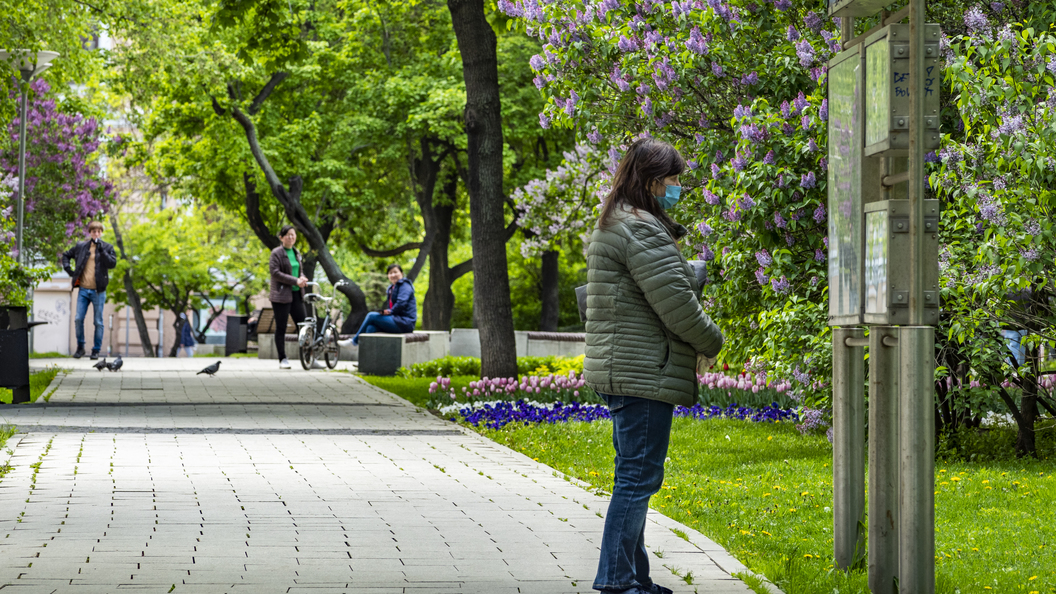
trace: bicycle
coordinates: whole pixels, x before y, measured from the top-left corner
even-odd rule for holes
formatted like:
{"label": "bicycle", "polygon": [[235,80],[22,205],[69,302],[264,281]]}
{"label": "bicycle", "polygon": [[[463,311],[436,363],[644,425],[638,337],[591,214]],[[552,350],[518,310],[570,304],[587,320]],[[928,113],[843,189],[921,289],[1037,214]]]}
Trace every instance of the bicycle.
{"label": "bicycle", "polygon": [[[347,281],[340,281],[333,286],[333,295],[329,297],[316,293],[308,293],[304,295],[304,301],[310,308],[310,314],[299,325],[298,341],[300,352],[300,359],[302,366],[305,370],[310,370],[318,359],[324,359],[327,368],[334,369],[338,363],[340,351],[338,343],[338,330],[336,324],[336,317],[331,321],[331,309],[329,305],[334,301],[338,288],[347,284]],[[322,320],[318,318],[316,308],[319,303],[327,304],[326,313]],[[313,285],[318,288],[320,284],[310,281],[307,285]]]}

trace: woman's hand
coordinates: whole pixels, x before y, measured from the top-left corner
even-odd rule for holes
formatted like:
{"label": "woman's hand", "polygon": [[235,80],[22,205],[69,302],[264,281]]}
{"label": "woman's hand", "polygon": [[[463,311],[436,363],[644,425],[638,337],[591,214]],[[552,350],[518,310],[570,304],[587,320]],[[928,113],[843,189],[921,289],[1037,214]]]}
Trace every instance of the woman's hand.
{"label": "woman's hand", "polygon": [[697,353],[697,359],[696,374],[702,375],[708,371],[715,364],[717,357],[708,357],[701,353]]}
{"label": "woman's hand", "polygon": [[392,313],[393,312],[389,309],[383,309],[382,312],[383,315],[391,315]]}
{"label": "woman's hand", "polygon": [[297,285],[301,288],[305,288],[308,281],[307,277],[302,276],[297,279]]}

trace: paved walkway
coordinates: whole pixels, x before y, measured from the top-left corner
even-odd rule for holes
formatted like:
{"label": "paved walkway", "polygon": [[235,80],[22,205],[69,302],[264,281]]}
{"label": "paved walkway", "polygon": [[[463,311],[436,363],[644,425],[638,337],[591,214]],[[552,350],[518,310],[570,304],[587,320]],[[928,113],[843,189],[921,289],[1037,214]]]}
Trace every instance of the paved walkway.
{"label": "paved walkway", "polygon": [[[86,361],[62,360],[75,371],[57,378],[48,404],[0,406],[0,424],[16,424],[20,431],[0,453],[0,466],[12,465],[0,484],[0,590],[35,592],[184,592],[557,593],[590,592],[607,502],[529,458],[440,419],[346,373],[276,369],[273,361],[226,359],[218,376],[193,375],[211,359],[128,359],[121,373],[95,372]],[[647,539],[654,552],[653,578],[680,593],[744,594],[751,591],[729,573],[745,569],[708,538],[659,514],[651,513]],[[689,542],[675,535],[676,528],[689,536]]]}

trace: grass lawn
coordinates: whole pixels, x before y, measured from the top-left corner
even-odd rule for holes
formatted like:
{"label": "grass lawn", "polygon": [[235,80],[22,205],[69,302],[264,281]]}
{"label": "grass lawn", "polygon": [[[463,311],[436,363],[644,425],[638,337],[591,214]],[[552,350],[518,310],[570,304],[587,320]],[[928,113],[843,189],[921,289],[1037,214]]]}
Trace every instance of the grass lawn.
{"label": "grass lawn", "polygon": [[[55,377],[61,370],[58,367],[50,366],[42,371],[31,373],[30,380],[31,402],[35,402],[44,392]],[[13,397],[11,389],[0,388],[0,403],[11,404]],[[50,395],[45,395],[46,400]]]}
{"label": "grass lawn", "polygon": [[[416,405],[424,408],[434,395],[429,393],[429,386],[436,378],[405,378],[390,376],[378,376],[360,375],[362,379],[373,385],[398,395]],[[467,387],[471,381],[479,381],[479,377],[472,375],[456,376],[451,378],[453,387],[460,391],[462,387]]]}
{"label": "grass lawn", "polygon": [[[718,542],[751,569],[764,575],[789,594],[868,593],[865,570],[845,574],[833,569],[831,446],[824,436],[801,436],[791,423],[771,424],[738,421],[675,419],[664,488],[652,501],[653,508],[696,529]],[[936,463],[936,555],[937,593],[1056,593],[1056,482],[1053,461],[1012,461]],[[603,490],[610,491],[614,476],[610,421],[508,427],[498,430],[478,430],[484,435]]]}

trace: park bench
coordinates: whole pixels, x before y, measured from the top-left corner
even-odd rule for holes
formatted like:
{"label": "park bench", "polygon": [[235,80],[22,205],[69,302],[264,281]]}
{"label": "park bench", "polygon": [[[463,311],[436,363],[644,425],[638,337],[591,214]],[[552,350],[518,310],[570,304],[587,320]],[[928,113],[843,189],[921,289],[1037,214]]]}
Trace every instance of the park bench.
{"label": "park bench", "polygon": [[[277,359],[278,355],[274,342],[276,327],[273,308],[263,308],[260,314],[257,327],[258,339],[258,359]],[[286,333],[287,345],[287,356],[292,359],[298,356],[299,351],[296,347],[297,328],[291,316],[287,321]],[[289,341],[292,337],[294,344],[294,351],[290,350]]]}
{"label": "park bench", "polygon": [[399,334],[375,333],[360,335],[358,369],[361,373],[371,375],[394,375],[398,369],[447,356],[449,352],[449,334],[444,331],[418,331],[413,333]]}
{"label": "park bench", "polygon": [[[516,331],[515,336],[516,357],[531,356],[554,356],[575,357],[585,353],[585,333]],[[479,330],[472,328],[457,328],[451,330],[450,341],[450,354],[454,356],[465,356],[480,357],[480,351]]]}

